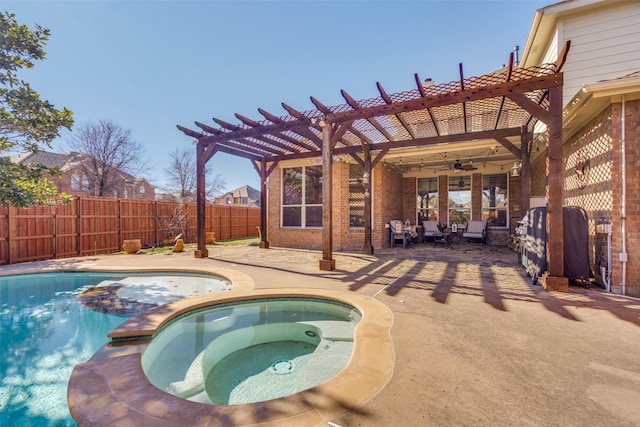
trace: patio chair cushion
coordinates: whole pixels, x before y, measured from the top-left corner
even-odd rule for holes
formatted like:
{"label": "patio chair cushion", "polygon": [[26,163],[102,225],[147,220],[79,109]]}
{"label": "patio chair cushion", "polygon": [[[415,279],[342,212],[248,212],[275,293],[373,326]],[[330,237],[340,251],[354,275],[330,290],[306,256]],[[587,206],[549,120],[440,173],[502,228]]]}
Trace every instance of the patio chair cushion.
{"label": "patio chair cushion", "polygon": [[466,229],[463,233],[463,238],[481,239],[481,243],[486,243],[486,235],[487,221],[469,221]]}
{"label": "patio chair cushion", "polygon": [[435,233],[440,233],[440,229],[438,227],[438,221],[423,221],[422,223],[424,234],[428,236],[432,236]]}

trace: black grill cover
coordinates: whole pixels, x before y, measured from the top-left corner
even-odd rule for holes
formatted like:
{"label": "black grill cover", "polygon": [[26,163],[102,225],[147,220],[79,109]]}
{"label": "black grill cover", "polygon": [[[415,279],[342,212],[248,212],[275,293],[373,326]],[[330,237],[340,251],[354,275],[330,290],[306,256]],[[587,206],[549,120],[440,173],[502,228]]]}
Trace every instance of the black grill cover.
{"label": "black grill cover", "polygon": [[[590,271],[588,240],[588,221],[586,212],[581,207],[575,206],[563,206],[564,273],[566,278],[588,281],[590,276]],[[522,251],[522,262],[528,275],[532,277],[539,277],[547,270],[546,253],[546,207],[537,207],[529,210],[522,222],[526,229],[526,235],[523,242]]]}

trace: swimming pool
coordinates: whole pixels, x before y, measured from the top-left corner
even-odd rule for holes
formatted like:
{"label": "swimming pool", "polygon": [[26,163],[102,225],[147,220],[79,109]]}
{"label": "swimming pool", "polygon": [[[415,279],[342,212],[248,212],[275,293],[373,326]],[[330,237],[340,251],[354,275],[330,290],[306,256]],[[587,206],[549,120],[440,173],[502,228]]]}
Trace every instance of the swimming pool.
{"label": "swimming pool", "polygon": [[[96,351],[106,343],[108,332],[124,321],[124,317],[94,310],[77,303],[78,296],[90,289],[101,286],[121,289],[120,298],[124,300],[143,299],[150,301],[156,299],[161,302],[182,297],[179,292],[167,292],[177,283],[184,281],[187,276],[179,273],[158,272],[143,274],[95,272],[68,272],[62,273],[44,273],[8,276],[0,276],[0,425],[76,426],[70,415],[67,404],[67,383],[75,365],[89,360]],[[210,276],[193,274],[198,281],[215,280]],[[211,285],[207,289],[230,288],[229,283],[221,285]],[[149,286],[143,286],[145,280]]]}

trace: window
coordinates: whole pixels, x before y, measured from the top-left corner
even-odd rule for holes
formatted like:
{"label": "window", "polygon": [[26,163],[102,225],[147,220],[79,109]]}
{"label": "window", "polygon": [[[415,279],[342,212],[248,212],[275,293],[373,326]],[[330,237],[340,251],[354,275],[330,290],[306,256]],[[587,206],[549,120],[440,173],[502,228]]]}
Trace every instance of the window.
{"label": "window", "polygon": [[417,209],[417,214],[418,222],[427,220],[438,221],[438,178],[422,178],[418,180]]}
{"label": "window", "polygon": [[89,183],[89,179],[87,175],[83,175],[81,180],[82,190],[86,192],[87,192],[90,190]]}
{"label": "window", "polygon": [[471,218],[471,176],[449,176],[448,197],[448,224],[450,225],[454,224],[466,226],[466,225]]}
{"label": "window", "polygon": [[488,222],[489,225],[507,227],[507,184],[508,180],[506,174],[498,174],[496,175],[483,175],[483,181],[482,204],[482,219]]}
{"label": "window", "polygon": [[139,194],[141,198],[144,198],[145,194],[145,189],[144,185],[141,185],[139,188]]}
{"label": "window", "polygon": [[72,173],[71,175],[71,179],[70,186],[71,190],[77,191],[80,190],[81,186],[81,176],[77,173]]}
{"label": "window", "polygon": [[362,181],[364,170],[359,164],[349,164],[349,215],[350,227],[364,227],[364,187]]}
{"label": "window", "polygon": [[285,227],[322,227],[322,166],[314,166],[312,167],[306,167],[288,168],[283,171],[283,177],[282,198],[283,202],[282,211],[282,225]]}

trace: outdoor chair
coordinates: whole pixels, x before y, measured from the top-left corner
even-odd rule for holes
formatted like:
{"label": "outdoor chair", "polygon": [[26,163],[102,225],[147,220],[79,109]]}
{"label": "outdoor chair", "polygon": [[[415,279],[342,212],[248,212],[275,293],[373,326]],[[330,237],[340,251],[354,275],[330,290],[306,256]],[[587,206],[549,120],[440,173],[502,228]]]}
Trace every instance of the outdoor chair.
{"label": "outdoor chair", "polygon": [[486,245],[487,237],[487,221],[469,221],[466,229],[461,236],[468,241],[470,239],[479,241],[481,245]]}
{"label": "outdoor chair", "polygon": [[423,240],[426,244],[429,240],[434,241],[439,238],[440,238],[444,235],[439,226],[439,221],[423,221],[422,225],[423,227]]}
{"label": "outdoor chair", "polygon": [[390,246],[393,247],[399,242],[401,242],[403,247],[406,247],[409,242],[409,235],[403,224],[402,220],[389,220],[390,232]]}

